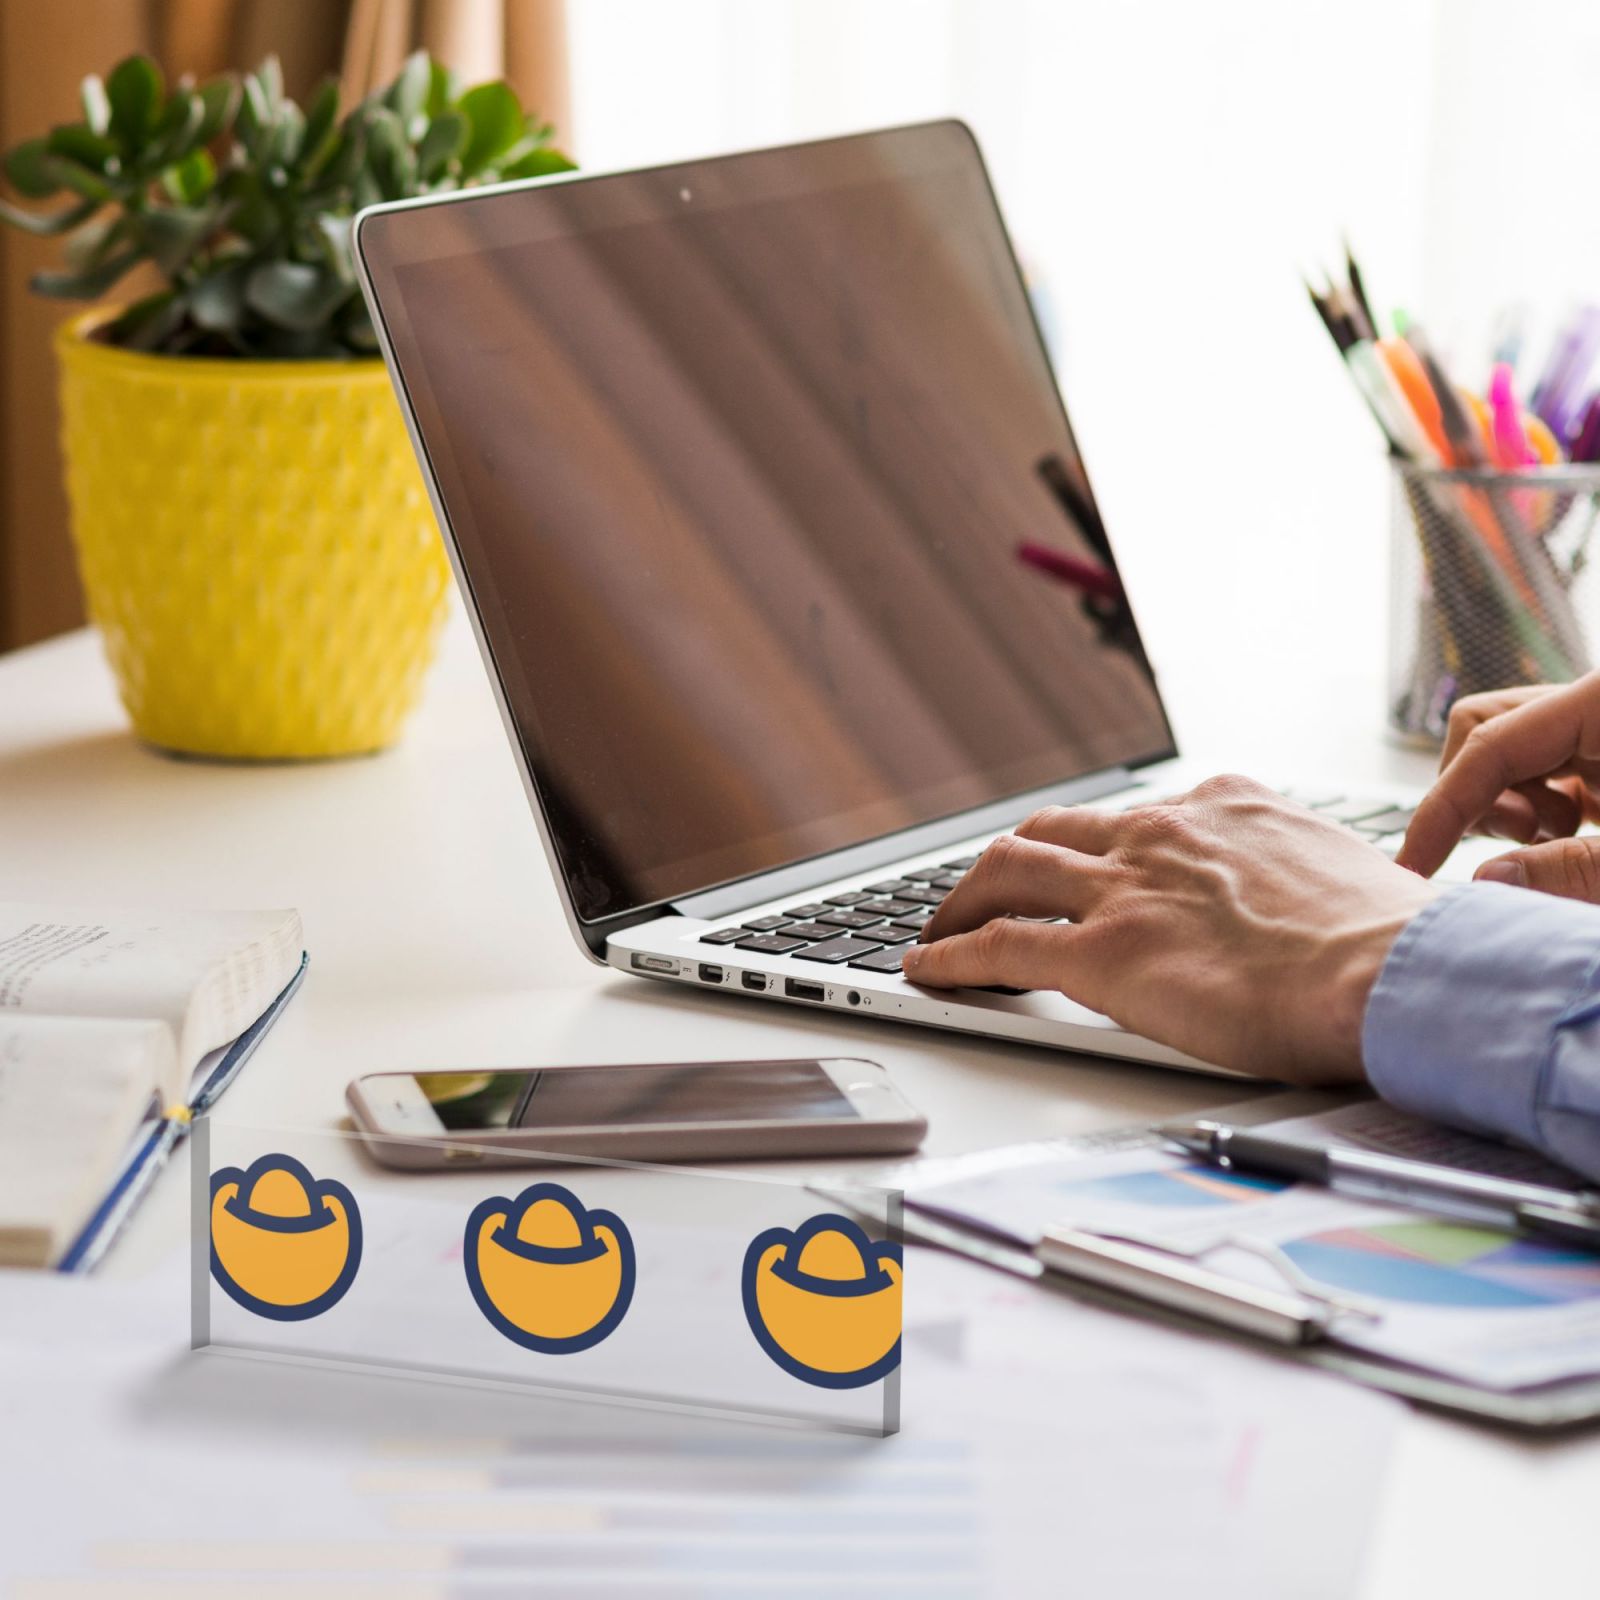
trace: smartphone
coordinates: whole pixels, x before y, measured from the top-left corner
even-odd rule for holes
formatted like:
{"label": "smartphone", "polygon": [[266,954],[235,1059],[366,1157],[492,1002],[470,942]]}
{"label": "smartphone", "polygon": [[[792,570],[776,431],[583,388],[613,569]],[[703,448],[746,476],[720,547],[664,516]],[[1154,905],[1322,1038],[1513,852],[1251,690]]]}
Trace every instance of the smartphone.
{"label": "smartphone", "polygon": [[908,1153],[920,1147],[927,1121],[897,1092],[881,1065],[857,1058],[822,1059],[641,1064],[373,1074],[348,1084],[347,1099],[372,1155],[387,1166],[421,1168],[493,1163],[498,1151],[662,1161],[749,1160],[783,1156]]}

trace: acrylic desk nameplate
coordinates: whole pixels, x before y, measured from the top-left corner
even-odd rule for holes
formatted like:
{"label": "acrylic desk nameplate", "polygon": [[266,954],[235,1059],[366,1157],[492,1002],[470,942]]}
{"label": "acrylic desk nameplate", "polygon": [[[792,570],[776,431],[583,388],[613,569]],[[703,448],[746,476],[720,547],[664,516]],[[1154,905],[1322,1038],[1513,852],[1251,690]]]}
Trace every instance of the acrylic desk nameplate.
{"label": "acrylic desk nameplate", "polygon": [[379,1164],[354,1134],[202,1120],[194,1128],[191,1167],[191,1342],[194,1348],[490,1385],[878,1436],[898,1431],[903,1266],[899,1191],[868,1191],[847,1218],[798,1182],[693,1169],[493,1154],[496,1165],[401,1175]]}

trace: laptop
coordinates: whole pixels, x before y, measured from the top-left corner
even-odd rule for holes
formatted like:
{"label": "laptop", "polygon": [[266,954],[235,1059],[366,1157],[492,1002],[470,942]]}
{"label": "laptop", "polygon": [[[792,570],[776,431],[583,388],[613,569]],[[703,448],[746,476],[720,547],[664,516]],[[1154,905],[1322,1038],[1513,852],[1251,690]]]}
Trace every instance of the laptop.
{"label": "laptop", "polygon": [[[1044,803],[1124,808],[1183,791],[1206,772],[1183,765],[979,150],[968,128],[953,120],[631,172],[511,184],[363,210],[354,231],[362,282],[574,936],[588,956],[629,974],[747,1000],[777,1001],[1196,1070],[1220,1070],[1141,1037],[1057,993],[919,990],[899,976],[900,952],[990,841]],[[1410,816],[1395,798],[1324,787],[1296,795],[1393,851]]]}

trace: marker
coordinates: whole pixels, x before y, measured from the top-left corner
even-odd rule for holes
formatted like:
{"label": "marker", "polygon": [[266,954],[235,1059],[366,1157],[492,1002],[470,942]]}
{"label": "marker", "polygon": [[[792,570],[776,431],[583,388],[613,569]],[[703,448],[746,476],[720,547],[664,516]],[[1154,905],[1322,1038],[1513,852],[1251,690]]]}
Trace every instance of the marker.
{"label": "marker", "polygon": [[1453,455],[1444,428],[1438,400],[1415,350],[1404,339],[1396,337],[1378,341],[1377,350],[1421,431],[1438,459],[1448,465],[1454,465]]}
{"label": "marker", "polygon": [[1572,450],[1571,459],[1576,462],[1594,462],[1600,459],[1600,393],[1590,399],[1582,418]]}

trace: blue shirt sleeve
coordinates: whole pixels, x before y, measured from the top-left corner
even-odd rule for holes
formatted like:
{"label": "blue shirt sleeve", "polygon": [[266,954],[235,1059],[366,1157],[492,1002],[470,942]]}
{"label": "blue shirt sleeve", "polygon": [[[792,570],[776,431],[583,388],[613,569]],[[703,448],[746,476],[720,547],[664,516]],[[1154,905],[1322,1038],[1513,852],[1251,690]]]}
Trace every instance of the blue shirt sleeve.
{"label": "blue shirt sleeve", "polygon": [[1382,1097],[1402,1109],[1466,1129],[1515,1140],[1595,1179],[1600,1179],[1600,907],[1500,884],[1456,885],[1426,907],[1402,932],[1387,958],[1368,1002],[1363,1029],[1363,1055],[1371,1084]]}

